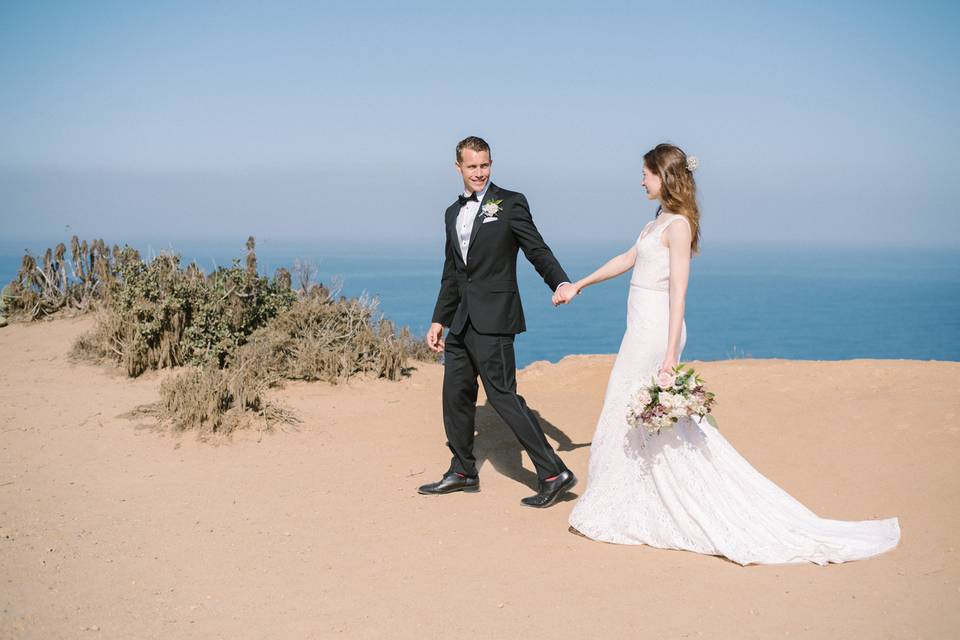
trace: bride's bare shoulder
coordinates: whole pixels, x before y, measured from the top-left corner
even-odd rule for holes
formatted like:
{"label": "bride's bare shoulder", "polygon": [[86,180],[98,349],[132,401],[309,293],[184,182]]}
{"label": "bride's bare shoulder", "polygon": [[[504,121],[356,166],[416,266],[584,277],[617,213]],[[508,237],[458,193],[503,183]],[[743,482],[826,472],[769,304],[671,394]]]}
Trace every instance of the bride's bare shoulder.
{"label": "bride's bare shoulder", "polygon": [[[674,242],[689,245],[692,239],[692,229],[689,222],[685,216],[677,214],[672,219],[668,220],[664,223],[664,232],[661,236],[661,245],[668,247]],[[683,220],[682,224],[676,224],[677,219]]]}

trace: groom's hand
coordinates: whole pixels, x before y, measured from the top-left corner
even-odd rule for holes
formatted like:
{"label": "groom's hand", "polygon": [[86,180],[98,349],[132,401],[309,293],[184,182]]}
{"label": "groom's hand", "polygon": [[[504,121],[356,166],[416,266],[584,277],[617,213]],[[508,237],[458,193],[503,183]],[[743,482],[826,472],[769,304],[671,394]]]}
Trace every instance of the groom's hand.
{"label": "groom's hand", "polygon": [[426,341],[429,348],[437,353],[441,353],[444,351],[445,343],[443,337],[443,325],[439,323],[432,323],[426,335]]}
{"label": "groom's hand", "polygon": [[552,301],[553,301],[554,306],[558,306],[562,304],[568,304],[579,293],[579,289],[575,286],[569,283],[564,283],[554,292]]}

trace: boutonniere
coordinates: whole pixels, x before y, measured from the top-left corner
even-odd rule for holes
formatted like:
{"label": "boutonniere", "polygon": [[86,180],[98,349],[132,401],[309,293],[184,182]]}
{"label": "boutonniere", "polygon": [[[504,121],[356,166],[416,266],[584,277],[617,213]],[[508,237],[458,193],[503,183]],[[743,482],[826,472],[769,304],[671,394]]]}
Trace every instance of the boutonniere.
{"label": "boutonniere", "polygon": [[502,205],[502,200],[490,200],[483,204],[482,211],[483,215],[489,218],[494,217],[502,210],[501,203]]}

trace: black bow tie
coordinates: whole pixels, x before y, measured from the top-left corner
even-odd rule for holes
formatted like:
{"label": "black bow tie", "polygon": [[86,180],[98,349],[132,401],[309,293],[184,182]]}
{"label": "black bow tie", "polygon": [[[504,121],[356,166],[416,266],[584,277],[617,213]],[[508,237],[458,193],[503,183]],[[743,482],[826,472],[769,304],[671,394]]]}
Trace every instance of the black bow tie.
{"label": "black bow tie", "polygon": [[458,197],[459,206],[463,207],[466,203],[471,201],[478,202],[478,198],[476,192],[473,192],[469,197],[461,194]]}

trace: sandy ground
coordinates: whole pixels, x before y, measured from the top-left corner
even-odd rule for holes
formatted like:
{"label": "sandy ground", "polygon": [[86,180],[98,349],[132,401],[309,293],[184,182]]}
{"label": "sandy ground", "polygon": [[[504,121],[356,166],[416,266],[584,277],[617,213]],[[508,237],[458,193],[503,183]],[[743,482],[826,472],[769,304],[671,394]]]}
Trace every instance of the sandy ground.
{"label": "sandy ground", "polygon": [[[416,495],[418,484],[436,479],[448,461],[440,420],[440,366],[423,366],[404,382],[358,381],[342,387],[295,383],[276,393],[304,419],[298,431],[245,432],[218,446],[148,430],[119,415],[156,398],[165,372],[130,381],[117,372],[67,362],[65,352],[89,318],[0,329],[0,586],[0,638],[774,638],[946,638],[960,635],[960,424],[959,363],[900,361],[797,362],[736,360],[698,365],[721,399],[716,414],[723,432],[755,466],[823,516],[848,519],[900,516],[903,535],[900,548],[878,558],[843,565],[742,567],[713,556],[595,543],[567,531],[570,499],[544,511],[520,507],[534,479],[529,462],[503,424],[481,398],[478,451],[483,460],[481,493],[431,497]],[[575,356],[556,365],[534,364],[520,374],[521,390],[570,467],[585,480],[589,447],[612,356]]]}

